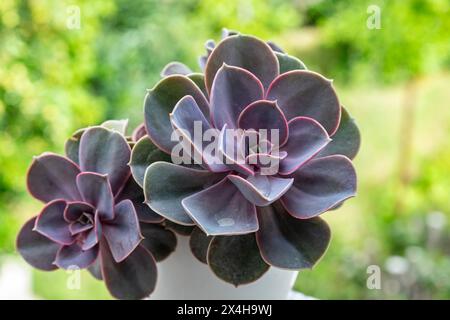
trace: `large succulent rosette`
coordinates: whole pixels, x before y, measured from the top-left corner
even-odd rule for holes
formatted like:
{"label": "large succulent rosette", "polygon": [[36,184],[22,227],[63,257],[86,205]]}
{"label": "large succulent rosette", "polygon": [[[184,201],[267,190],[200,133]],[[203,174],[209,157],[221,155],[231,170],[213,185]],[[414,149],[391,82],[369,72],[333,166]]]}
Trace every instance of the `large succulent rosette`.
{"label": "large succulent rosette", "polygon": [[[163,71],[164,78],[146,95],[144,106],[147,137],[143,137],[133,150],[131,165],[134,178],[144,189],[146,204],[160,215],[177,224],[196,227],[190,237],[192,250],[195,256],[210,266],[214,273],[222,279],[236,285],[251,282],[258,278],[271,266],[295,270],[312,267],[324,253],[330,240],[330,228],[318,215],[338,206],[356,193],[356,175],[351,160],[357,153],[359,146],[359,132],[352,119],[341,106],[331,81],[317,73],[307,70],[301,61],[285,53],[276,45],[264,42],[252,36],[229,33],[217,45],[207,41],[208,54],[200,61],[204,63],[204,74],[192,73],[189,68],[179,63],[171,63]],[[172,155],[172,161],[190,154],[194,162],[178,164],[151,160],[155,148]],[[245,139],[246,133],[259,132],[263,129],[278,132],[276,142],[270,134],[259,138],[256,148]],[[195,139],[195,124],[200,124],[203,131],[217,132],[209,141]],[[268,159],[275,160],[276,166],[265,167]],[[226,132],[231,129],[238,133],[231,139]],[[206,152],[211,144],[216,152]],[[180,147],[185,153],[179,155]]]}
{"label": "large succulent rosette", "polygon": [[[125,131],[126,121],[109,121],[100,126],[78,130],[66,144],[66,157],[51,153],[44,153],[33,160],[28,172],[27,183],[30,194],[46,204],[40,213],[24,224],[17,238],[17,250],[29,264],[38,269],[48,271],[59,269],[80,269],[87,268],[94,277],[105,282],[108,289],[114,297],[122,299],[135,299],[147,297],[154,289],[157,275],[156,260],[162,260],[172,252],[176,244],[176,236],[161,225],[163,218],[144,205],[142,190],[133,180],[128,163],[130,159],[133,138],[128,140],[121,134]],[[138,130],[134,136],[140,135]]]}

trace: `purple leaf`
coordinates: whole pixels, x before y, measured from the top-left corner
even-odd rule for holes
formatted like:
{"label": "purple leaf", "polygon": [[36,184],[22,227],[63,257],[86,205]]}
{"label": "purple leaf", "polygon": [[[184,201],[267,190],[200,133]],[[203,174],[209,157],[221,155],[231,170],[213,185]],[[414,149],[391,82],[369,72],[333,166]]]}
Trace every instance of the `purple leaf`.
{"label": "purple leaf", "polygon": [[318,121],[327,131],[331,135],[336,131],[339,123],[340,113],[340,105],[336,94],[330,80],[326,79],[317,73],[304,70],[296,70],[282,74],[271,84],[267,94],[267,100],[276,100],[288,120],[300,116],[310,117]]}
{"label": "purple leaf", "polygon": [[247,200],[235,186],[226,178],[218,183],[204,190],[183,199],[182,204],[184,208],[189,215],[204,232],[208,235],[242,234],[254,232],[258,229],[258,224],[255,206]]}
{"label": "purple leaf", "polygon": [[71,235],[76,235],[80,233],[82,233],[93,228],[94,227],[93,224],[87,224],[76,221],[69,224],[69,228]]}
{"label": "purple leaf", "polygon": [[202,130],[199,132],[205,132],[211,129],[211,126],[199,108],[196,102],[192,96],[185,96],[177,103],[173,111],[170,115],[171,122],[174,128],[181,137],[181,143],[185,152],[193,157],[194,163],[198,163],[210,171],[217,172],[223,172],[228,171],[227,166],[221,163],[214,155],[204,151],[211,142],[203,139],[195,139],[195,134],[196,130]]}
{"label": "purple leaf", "polygon": [[342,110],[340,122],[338,129],[332,137],[332,141],[323,149],[319,153],[316,157],[324,157],[329,155],[340,154],[346,156],[351,159],[355,157],[359,150],[360,144],[360,133],[358,128],[354,120],[350,116],[346,110],[342,106]]}
{"label": "purple leaf", "polygon": [[48,202],[57,199],[64,199],[70,201],[80,200],[81,198],[76,185],[76,177],[80,172],[79,167],[72,161],[64,157],[50,153],[45,153],[38,157],[35,157],[28,171],[27,180],[28,191],[36,198],[44,202]]}
{"label": "purple leaf", "polygon": [[80,167],[83,172],[92,172],[107,175],[114,195],[120,190],[130,174],[128,163],[130,159],[131,150],[125,138],[117,132],[101,127],[93,127],[86,130],[81,138],[80,145]]}
{"label": "purple leaf", "polygon": [[137,127],[136,127],[132,134],[132,140],[135,142],[139,141],[142,137],[147,136],[146,128],[144,123],[142,123]]}
{"label": "purple leaf", "polygon": [[33,230],[36,218],[32,218],[25,223],[18,234],[16,246],[17,250],[27,263],[38,269],[46,271],[51,271],[57,269],[57,265],[53,265],[57,252],[61,246]]}
{"label": "purple leaf", "polygon": [[146,223],[140,223],[141,231],[144,238],[140,244],[150,252],[151,252],[156,261],[159,262],[163,260],[169,256],[175,249],[177,244],[177,238],[173,232],[167,229],[163,226],[158,224]]}
{"label": "purple leaf", "polygon": [[247,70],[254,74],[261,82],[266,89],[274,78],[278,76],[279,70],[278,60],[270,47],[262,41],[252,36],[240,35],[234,35],[226,38],[217,45],[212,52],[207,62],[205,70],[205,82],[208,89],[210,91],[217,72],[222,66],[225,63],[229,65],[239,67]]}
{"label": "purple leaf", "polygon": [[293,178],[288,179],[263,175],[248,176],[246,180],[240,176],[229,174],[228,179],[237,187],[247,200],[257,206],[266,206],[277,200],[289,190],[294,180]]}
{"label": "purple leaf", "polygon": [[160,74],[162,78],[171,75],[187,75],[192,73],[192,70],[184,64],[179,62],[173,61],[175,62],[171,62],[164,67]]}
{"label": "purple leaf", "polygon": [[36,219],[36,224],[34,230],[45,236],[50,239],[60,244],[67,245],[73,243],[74,239],[70,231],[68,222],[64,218],[64,211],[67,203],[63,200],[54,200],[46,205]]}
{"label": "purple leaf", "polygon": [[142,188],[138,185],[132,177],[130,177],[127,183],[120,193],[115,199],[116,203],[127,199],[131,200],[136,211],[139,222],[154,223],[160,223],[165,219],[159,215],[148,207],[144,202],[145,200]]}
{"label": "purple leaf", "polygon": [[86,236],[83,240],[81,248],[85,251],[90,249],[97,245],[100,239],[101,239],[102,231],[102,226],[100,221],[98,212],[96,212],[94,218],[94,228],[87,232],[85,236]]}
{"label": "purple leaf", "polygon": [[64,219],[69,223],[73,222],[79,219],[82,214],[85,213],[90,213],[93,215],[95,212],[95,208],[88,204],[84,202],[78,201],[74,202],[68,202],[65,209],[64,214]]}
{"label": "purple leaf", "polygon": [[84,252],[77,242],[72,244],[68,246],[61,247],[56,256],[55,264],[60,268],[64,269],[77,268],[81,269],[86,268],[94,262],[98,255],[99,247],[97,246]]}
{"label": "purple leaf", "polygon": [[307,268],[312,268],[325,252],[328,247],[331,235],[330,230],[326,222],[318,217],[307,219],[297,219],[289,215],[283,207],[278,203],[273,204],[275,205],[258,208],[258,219],[260,224],[260,228],[256,234],[256,239],[263,259],[270,265],[280,268],[297,270]]}
{"label": "purple leaf", "polygon": [[356,173],[350,160],[344,156],[335,155],[322,158],[314,159],[310,161],[293,174],[294,180],[294,184],[289,190],[281,199],[283,205],[290,214],[296,218],[305,219],[311,218],[329,210],[341,202],[356,195]]}
{"label": "purple leaf", "polygon": [[237,128],[237,122],[239,115],[245,107],[254,102],[263,98],[264,94],[264,89],[262,84],[253,74],[246,70],[238,67],[230,66],[224,64],[218,71],[213,82],[211,92],[211,118],[214,125],[217,129],[221,129],[226,123],[229,128]]}
{"label": "purple leaf", "polygon": [[147,170],[145,180],[144,194],[146,201],[150,208],[167,219],[179,224],[186,225],[194,225],[194,223],[181,205],[181,201],[185,198],[200,191],[223,178],[225,174],[219,174],[197,169],[189,168],[165,162],[154,162]]}
{"label": "purple leaf", "polygon": [[111,221],[103,224],[103,232],[108,243],[113,256],[116,262],[121,262],[138,246],[143,237],[142,236],[140,230],[136,212],[134,208],[133,203],[129,200],[123,200],[115,206],[115,218]]}
{"label": "purple leaf", "polygon": [[224,158],[224,163],[228,166],[230,170],[233,170],[245,175],[255,175],[252,167],[246,163],[244,145],[245,142],[243,138],[244,133],[243,130],[238,130],[228,129],[225,124],[221,131],[219,136],[218,147],[219,155]]}
{"label": "purple leaf", "polygon": [[207,63],[208,56],[204,55],[203,55],[198,58],[198,64],[201,70],[204,71],[206,66],[206,61]]}
{"label": "purple leaf", "polygon": [[[239,128],[248,130],[249,129],[253,129],[261,134],[261,129],[267,130],[267,135],[265,138],[279,146],[283,145],[288,138],[289,132],[288,123],[284,115],[275,102],[264,100],[260,100],[248,105],[241,113],[238,120],[238,124]],[[272,136],[272,130],[278,130],[277,141]]]}
{"label": "purple leaf", "polygon": [[191,95],[196,101],[205,116],[209,118],[209,105],[204,95],[194,82],[187,77],[179,75],[173,75],[165,78],[156,84],[157,85],[146,94],[144,105],[146,129],[149,136],[156,146],[163,151],[169,154],[177,142],[171,141],[171,137],[173,129],[170,122],[169,116],[176,104],[181,98],[187,95]]}
{"label": "purple leaf", "polygon": [[142,299],[148,297],[153,291],[156,285],[157,271],[156,263],[150,252],[140,245],[124,261],[117,263],[114,259],[107,244],[101,241],[101,261],[103,278],[108,289],[112,296],[119,299]]}
{"label": "purple leaf", "polygon": [[84,201],[96,208],[102,220],[112,220],[114,217],[114,199],[108,177],[97,173],[87,172],[83,172],[78,175],[76,181],[80,192],[82,196]]}
{"label": "purple leaf", "polygon": [[284,53],[283,49],[278,45],[272,41],[268,40],[270,41],[267,41],[267,43],[273,51],[277,53],[277,52],[280,53]]}
{"label": "purple leaf", "polygon": [[92,265],[89,266],[88,269],[92,276],[98,280],[103,280],[103,277],[101,271],[101,260],[100,255],[99,255]]}
{"label": "purple leaf", "polygon": [[288,175],[294,172],[307,161],[315,155],[331,141],[325,129],[316,121],[310,118],[298,117],[289,121],[289,127],[290,137],[287,143],[283,146],[281,150],[287,152],[287,156],[281,161],[280,166],[279,173],[283,175]]}
{"label": "purple leaf", "polygon": [[254,154],[247,156],[246,160],[248,164],[256,165],[259,169],[259,174],[266,175],[274,175],[278,173],[279,169],[279,165],[282,159],[286,157],[287,153],[283,152],[277,156],[273,154],[264,154],[260,153]]}

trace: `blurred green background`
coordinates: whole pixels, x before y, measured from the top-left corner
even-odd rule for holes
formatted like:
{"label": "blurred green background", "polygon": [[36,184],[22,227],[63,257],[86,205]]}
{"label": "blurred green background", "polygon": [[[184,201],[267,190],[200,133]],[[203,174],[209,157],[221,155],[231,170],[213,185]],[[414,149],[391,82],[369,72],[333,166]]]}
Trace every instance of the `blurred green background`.
{"label": "blurred green background", "polygon": [[[358,196],[345,204],[341,209],[324,214],[333,231],[333,239],[327,254],[313,270],[300,273],[295,289],[321,299],[357,298],[398,299],[450,298],[450,26],[450,0],[364,0],[354,1],[308,0],[134,0],[71,1],[51,0],[1,0],[0,5],[0,263],[15,256],[14,241],[21,224],[38,211],[42,205],[26,194],[25,174],[33,155],[46,151],[62,152],[65,139],[77,128],[98,123],[106,119],[128,117],[134,126],[142,121],[142,106],[145,90],[152,87],[159,78],[159,72],[166,63],[177,59],[195,68],[206,39],[219,37],[222,26],[276,41],[291,54],[301,58],[309,68],[333,79],[341,100],[359,124],[363,138],[360,152],[355,162],[359,176]],[[104,286],[83,273],[81,290],[67,290],[67,274],[63,271],[49,273],[33,271],[31,289],[37,298],[109,298]],[[372,265],[378,266],[381,273],[381,289],[368,289],[367,282]],[[374,21],[379,11],[381,19],[379,29]],[[73,20],[79,12],[79,28]]]}

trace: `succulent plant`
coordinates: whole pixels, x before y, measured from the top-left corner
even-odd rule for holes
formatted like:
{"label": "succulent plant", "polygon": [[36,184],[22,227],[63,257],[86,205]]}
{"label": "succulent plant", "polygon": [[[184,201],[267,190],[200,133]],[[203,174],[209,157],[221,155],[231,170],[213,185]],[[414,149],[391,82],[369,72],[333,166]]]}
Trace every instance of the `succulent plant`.
{"label": "succulent plant", "polygon": [[[146,137],[141,138],[133,150],[131,160],[132,173],[138,183],[144,188],[145,202],[150,208],[173,223],[195,227],[190,239],[192,251],[199,260],[208,264],[216,275],[225,281],[238,285],[256,280],[271,266],[296,270],[313,266],[326,250],[330,237],[329,227],[318,215],[339,206],[356,193],[356,175],[351,160],[357,153],[360,141],[359,132],[354,122],[340,103],[330,80],[317,73],[308,70],[300,60],[285,53],[273,43],[266,43],[252,36],[226,32],[219,43],[207,42],[207,56],[203,58],[204,74],[194,73],[187,67],[177,62],[169,64],[162,72],[163,79],[147,93],[144,104]],[[155,161],[152,156],[156,147],[174,158],[183,157],[173,152],[179,144],[195,161],[189,165]],[[201,123],[202,129],[216,131],[212,143],[218,153],[207,153],[208,142],[195,140],[194,123]],[[246,138],[247,133],[258,132],[262,129],[278,132],[278,141],[272,141],[273,136],[257,136],[256,148]],[[264,170],[268,159],[276,160],[277,166]],[[234,129],[238,134],[230,139],[226,129]],[[174,141],[174,131],[179,139]]]}
{"label": "succulent plant", "polygon": [[134,143],[133,138],[126,139],[123,135],[126,129],[127,121],[107,121],[102,125],[77,131],[66,143],[66,157],[51,153],[44,153],[33,160],[28,172],[27,183],[30,194],[46,204],[40,214],[26,222],[19,233],[17,240],[17,250],[30,265],[41,270],[49,271],[57,269],[87,268],[94,277],[105,282],[108,289],[114,297],[122,299],[134,299],[147,297],[154,290],[157,274],[155,260],[162,260],[174,250],[176,243],[176,238],[172,232],[166,229],[160,224],[164,219],[143,204],[142,190],[133,180],[128,163],[130,159],[131,147]]}

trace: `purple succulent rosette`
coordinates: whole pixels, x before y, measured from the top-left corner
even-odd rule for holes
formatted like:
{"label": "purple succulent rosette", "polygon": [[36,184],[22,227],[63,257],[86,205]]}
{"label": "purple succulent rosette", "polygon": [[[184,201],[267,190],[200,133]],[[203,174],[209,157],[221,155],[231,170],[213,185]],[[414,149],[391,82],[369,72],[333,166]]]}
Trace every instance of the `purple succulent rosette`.
{"label": "purple succulent rosette", "polygon": [[[311,268],[326,251],[330,238],[329,226],[318,215],[338,207],[347,199],[356,195],[356,174],[351,161],[359,150],[360,136],[355,123],[340,103],[330,80],[317,73],[308,70],[300,60],[285,53],[273,43],[266,43],[252,36],[225,31],[223,38],[217,45],[212,41],[206,42],[207,55],[199,59],[204,74],[195,73],[179,62],[170,63],[162,72],[163,79],[146,94],[144,106],[147,137],[142,138],[133,151],[132,158],[144,158],[148,151],[138,145],[150,140],[161,150],[170,154],[178,142],[171,139],[174,130],[186,133],[183,137],[185,147],[193,152],[193,157],[202,160],[200,166],[177,165],[165,162],[154,162],[145,169],[132,170],[135,178],[144,189],[146,203],[151,209],[174,223],[186,226],[196,226],[190,237],[192,251],[199,260],[208,264],[216,275],[225,281],[238,285],[256,280],[271,266],[289,269]],[[269,137],[266,142],[269,147],[265,152],[249,152],[250,148],[242,139],[240,148],[227,148],[228,142],[225,132],[227,128],[248,132],[263,129],[278,129],[280,144],[274,151]],[[201,123],[203,130],[212,129],[219,131],[216,143],[221,158],[230,161],[219,165],[211,155],[202,152],[204,145],[193,139],[194,122]],[[270,174],[261,174],[263,168],[259,160],[273,157],[279,160],[279,168]]]}
{"label": "purple succulent rosette", "polygon": [[17,240],[17,250],[30,265],[41,270],[49,271],[57,269],[87,268],[94,277],[104,281],[112,296],[121,299],[139,299],[149,296],[154,289],[157,275],[156,261],[163,259],[174,250],[176,243],[174,234],[160,225],[164,219],[143,204],[142,190],[133,180],[129,164],[133,139],[127,140],[123,134],[126,128],[126,121],[107,121],[101,126],[79,130],[66,143],[66,157],[51,153],[44,153],[33,160],[28,172],[27,183],[30,194],[46,204],[40,214],[26,222],[19,233]]}

